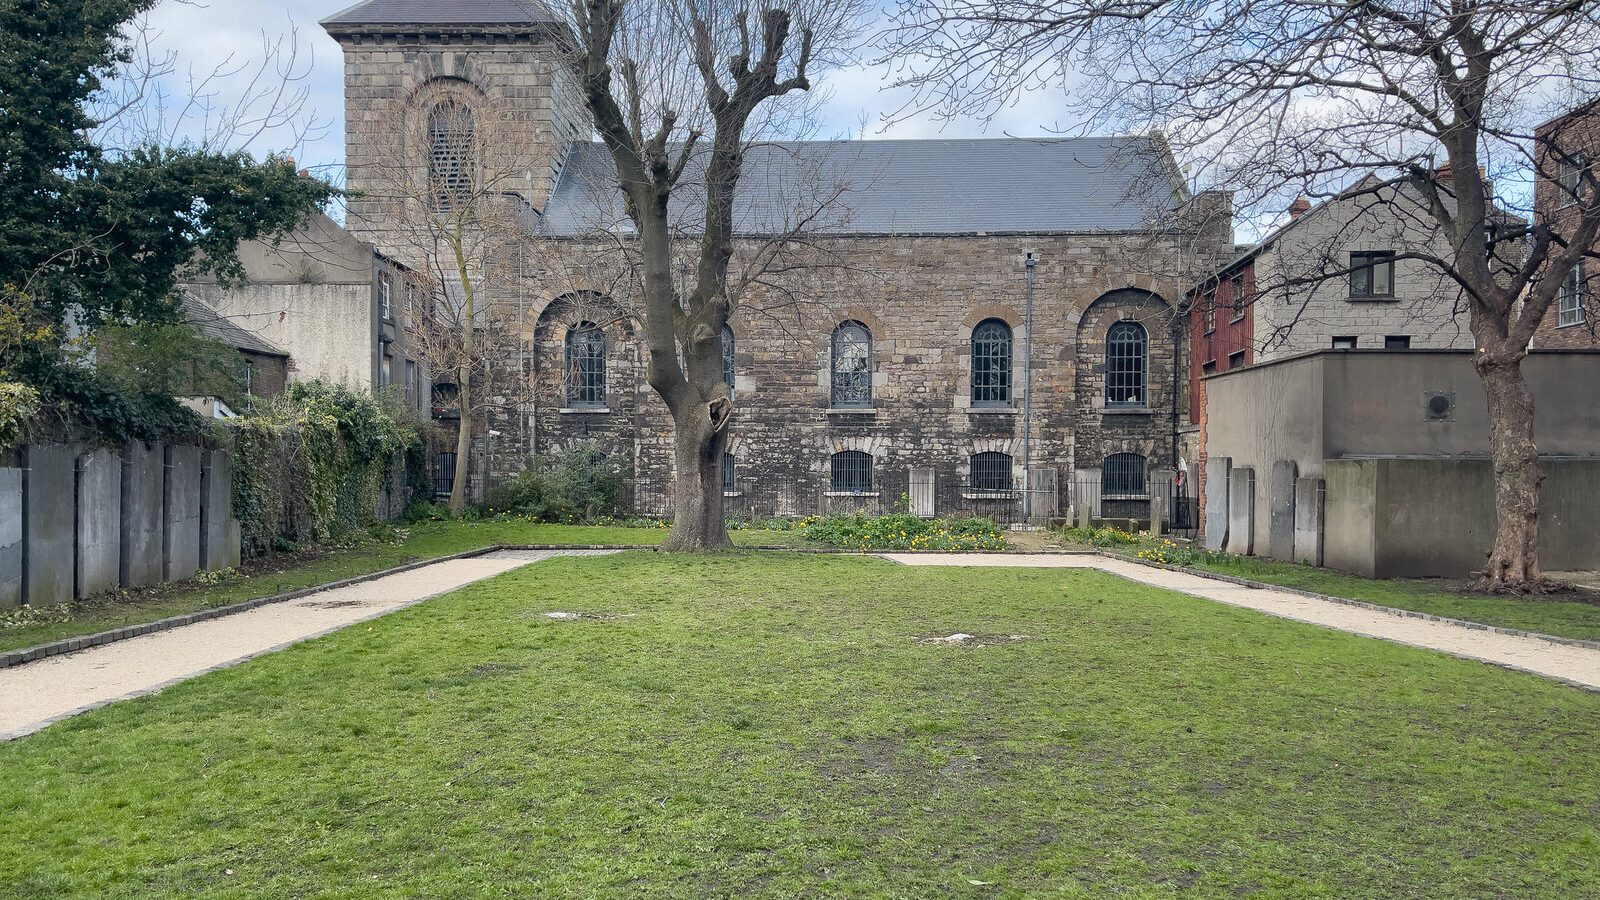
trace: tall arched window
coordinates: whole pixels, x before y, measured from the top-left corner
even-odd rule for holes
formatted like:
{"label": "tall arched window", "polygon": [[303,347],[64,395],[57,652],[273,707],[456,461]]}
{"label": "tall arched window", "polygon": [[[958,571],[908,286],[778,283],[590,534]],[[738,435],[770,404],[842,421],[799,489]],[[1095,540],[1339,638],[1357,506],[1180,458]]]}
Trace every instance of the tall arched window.
{"label": "tall arched window", "polygon": [[835,408],[870,408],[872,404],[871,387],[871,334],[862,323],[852,321],[841,324],[832,335],[832,375],[830,405]]}
{"label": "tall arched window", "polygon": [[1138,322],[1120,321],[1111,326],[1107,334],[1105,376],[1107,405],[1114,407],[1139,407],[1147,404],[1146,386],[1148,363],[1148,339],[1146,329]]}
{"label": "tall arched window", "polygon": [[604,407],[606,403],[605,360],[605,338],[603,330],[594,323],[585,321],[573,326],[568,332],[565,341],[566,396],[568,407],[589,408]]}
{"label": "tall arched window", "polygon": [[1118,453],[1107,456],[1102,466],[1102,494],[1106,496],[1143,496],[1146,492],[1146,459],[1142,455],[1134,453]]}
{"label": "tall arched window", "polygon": [[735,337],[731,327],[725,324],[722,333],[721,349],[722,353],[723,378],[727,387],[730,397],[733,395],[735,386]]}
{"label": "tall arched window", "polygon": [[872,489],[872,455],[862,451],[847,450],[834,453],[831,459],[831,488],[833,492],[850,493],[869,493]]}
{"label": "tall arched window", "polygon": [[472,190],[475,131],[473,114],[469,106],[449,98],[433,107],[428,118],[429,186],[441,211],[457,208],[466,202]]}
{"label": "tall arched window", "polygon": [[1006,323],[998,319],[986,319],[973,330],[971,342],[971,399],[974,406],[1000,407],[1009,406],[1012,401],[1012,331]]}
{"label": "tall arched window", "polygon": [[986,452],[973,455],[970,459],[970,477],[971,489],[975,492],[1007,492],[1013,490],[1013,459],[1010,455],[999,452]]}

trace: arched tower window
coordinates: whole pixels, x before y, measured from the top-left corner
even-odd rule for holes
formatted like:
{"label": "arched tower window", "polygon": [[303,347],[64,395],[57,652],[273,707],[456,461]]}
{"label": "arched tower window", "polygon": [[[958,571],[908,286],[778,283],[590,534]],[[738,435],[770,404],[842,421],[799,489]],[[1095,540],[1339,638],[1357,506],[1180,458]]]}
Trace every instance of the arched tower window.
{"label": "arched tower window", "polygon": [[832,336],[831,384],[830,405],[835,408],[870,408],[872,404],[871,381],[871,334],[862,323],[850,321],[838,326]]}
{"label": "arched tower window", "polygon": [[1144,327],[1137,322],[1121,321],[1112,325],[1107,334],[1106,347],[1105,384],[1107,407],[1138,407],[1147,405],[1148,336]]}
{"label": "arched tower window", "polygon": [[428,168],[430,189],[439,209],[447,211],[458,208],[467,202],[473,188],[473,174],[475,147],[475,128],[472,109],[456,99],[445,99],[433,107],[428,118]]}
{"label": "arched tower window", "polygon": [[574,408],[596,408],[606,406],[605,338],[603,330],[594,323],[585,321],[573,326],[568,332],[565,339],[566,398],[568,406]]}
{"label": "arched tower window", "polygon": [[1012,400],[1012,331],[1006,323],[998,319],[986,319],[973,330],[971,342],[971,398],[973,406],[986,407],[1010,406]]}

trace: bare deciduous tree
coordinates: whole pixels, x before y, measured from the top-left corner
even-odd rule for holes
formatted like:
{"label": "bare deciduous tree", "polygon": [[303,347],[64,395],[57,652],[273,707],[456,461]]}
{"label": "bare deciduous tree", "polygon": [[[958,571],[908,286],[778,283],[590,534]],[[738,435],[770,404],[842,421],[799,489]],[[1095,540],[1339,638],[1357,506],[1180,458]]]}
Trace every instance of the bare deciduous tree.
{"label": "bare deciduous tree", "polygon": [[[900,0],[884,60],[913,91],[912,108],[951,114],[991,111],[1029,88],[1063,87],[1085,123],[1165,129],[1179,152],[1200,166],[1200,177],[1241,191],[1241,209],[1281,209],[1286,198],[1301,193],[1330,194],[1371,173],[1416,192],[1446,241],[1447,252],[1407,251],[1435,267],[1460,293],[1476,344],[1475,363],[1489,403],[1497,533],[1482,578],[1492,589],[1533,590],[1542,584],[1538,552],[1541,471],[1533,431],[1533,399],[1521,369],[1534,332],[1600,230],[1600,176],[1593,163],[1535,133],[1535,124],[1600,93],[1600,6],[1584,0],[1482,0],[1470,4],[1434,0],[1271,0],[1250,4],[1185,0]],[[1492,186],[1554,178],[1562,163],[1581,169],[1566,189],[1579,211],[1563,227],[1509,190],[1496,196]]]}
{"label": "bare deciduous tree", "polygon": [[[735,252],[735,201],[750,141],[772,134],[797,116],[785,98],[808,91],[817,72],[837,61],[838,51],[849,42],[861,5],[853,0],[792,0],[782,8],[738,0],[671,0],[657,4],[619,0],[575,0],[572,8],[580,87],[596,128],[615,165],[627,215],[635,229],[642,314],[649,351],[648,382],[669,408],[675,428],[674,523],[664,547],[679,550],[718,549],[729,545],[723,513],[721,470],[733,400],[723,378],[721,340],[735,297],[729,288],[729,266]],[[695,171],[703,224],[687,247],[675,229],[672,208],[686,171]],[[685,250],[693,260],[682,291],[674,263]]]}

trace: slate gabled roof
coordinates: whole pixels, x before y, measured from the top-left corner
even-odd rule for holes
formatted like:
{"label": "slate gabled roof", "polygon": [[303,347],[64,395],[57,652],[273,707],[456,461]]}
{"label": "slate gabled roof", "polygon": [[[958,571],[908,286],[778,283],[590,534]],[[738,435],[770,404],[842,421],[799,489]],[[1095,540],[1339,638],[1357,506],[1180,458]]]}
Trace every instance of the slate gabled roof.
{"label": "slate gabled roof", "polygon": [[188,292],[180,290],[180,302],[186,318],[202,335],[240,350],[262,354],[286,357],[291,355],[252,332],[237,325]]}
{"label": "slate gabled roof", "polygon": [[488,25],[551,23],[557,19],[540,0],[364,0],[321,21],[323,26],[403,25],[426,24]]}
{"label": "slate gabled roof", "polygon": [[[794,230],[800,217],[816,215],[805,231],[828,234],[931,234],[1124,232],[1145,230],[1175,209],[1182,193],[1163,144],[1145,137],[1056,139],[984,139],[779,142],[752,146],[747,152],[735,210],[735,230],[742,234],[781,234]],[[543,215],[543,227],[549,235],[568,236],[632,229],[624,214],[610,155],[601,143],[579,143],[572,148]],[[703,152],[687,166],[672,201],[678,225],[694,231],[702,219]]]}

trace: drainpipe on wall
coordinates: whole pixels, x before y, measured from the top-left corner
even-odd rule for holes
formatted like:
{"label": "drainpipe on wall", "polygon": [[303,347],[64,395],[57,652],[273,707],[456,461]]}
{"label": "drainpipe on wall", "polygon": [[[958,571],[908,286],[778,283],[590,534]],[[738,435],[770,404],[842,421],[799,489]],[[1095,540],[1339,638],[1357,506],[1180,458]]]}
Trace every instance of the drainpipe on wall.
{"label": "drainpipe on wall", "polygon": [[1024,348],[1023,439],[1023,505],[1024,521],[1031,521],[1031,383],[1032,366],[1031,347],[1033,331],[1033,306],[1035,261],[1031,252],[1025,255],[1026,291]]}

